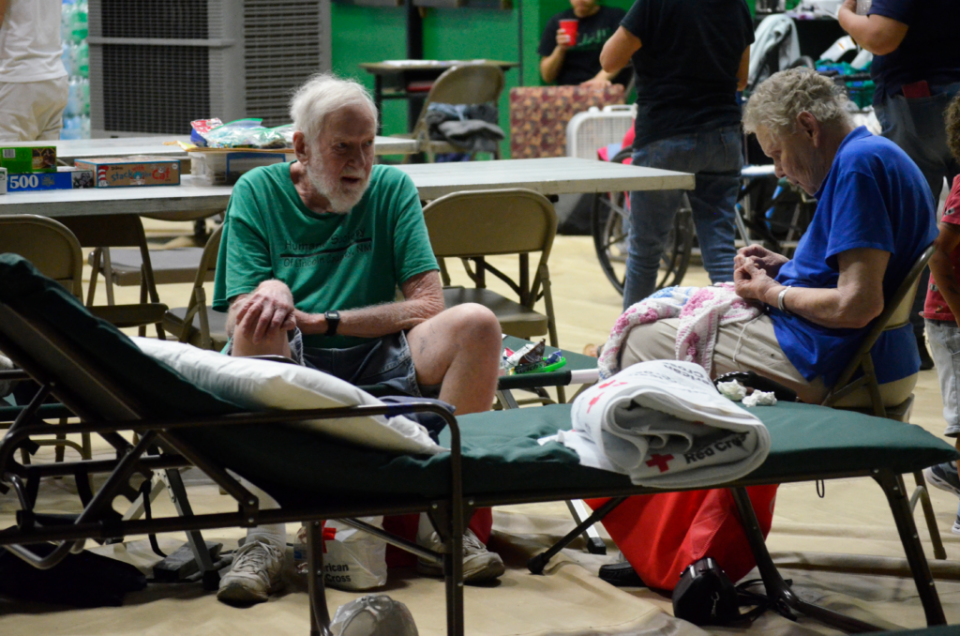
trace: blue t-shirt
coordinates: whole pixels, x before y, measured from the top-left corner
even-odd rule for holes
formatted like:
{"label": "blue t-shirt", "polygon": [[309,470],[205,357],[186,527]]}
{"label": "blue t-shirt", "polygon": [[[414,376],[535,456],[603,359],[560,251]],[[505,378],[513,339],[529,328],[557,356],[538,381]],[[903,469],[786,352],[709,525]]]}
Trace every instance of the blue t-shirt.
{"label": "blue t-shirt", "polygon": [[[799,243],[793,259],[782,266],[775,280],[784,285],[809,288],[836,288],[839,276],[837,254],[856,248],[876,248],[891,254],[883,280],[884,300],[888,302],[920,254],[938,235],[929,186],[914,162],[895,144],[860,127],[847,136],[842,143],[825,180],[816,196],[818,203],[813,219]],[[790,361],[809,382],[820,376],[828,387],[833,385],[858,348],[869,327],[858,329],[833,329],[821,326],[795,315],[787,315],[774,308],[769,308],[778,343]],[[882,334],[872,350],[879,383],[887,383],[912,375],[919,370],[919,356],[910,324]]]}
{"label": "blue t-shirt", "polygon": [[641,47],[632,57],[637,80],[636,148],[672,136],[740,124],[741,109],[737,101],[737,71],[746,48],[754,42],[754,30],[750,12],[744,0],[636,0],[621,24],[629,32],[641,40]]}
{"label": "blue t-shirt", "polygon": [[873,0],[869,13],[890,18],[905,24],[909,27],[903,40],[896,50],[889,54],[875,57],[871,69],[871,73],[877,85],[874,104],[879,104],[884,96],[897,94],[903,85],[925,80],[931,85],[946,84],[960,81],[960,37],[957,32],[960,21],[960,0]]}

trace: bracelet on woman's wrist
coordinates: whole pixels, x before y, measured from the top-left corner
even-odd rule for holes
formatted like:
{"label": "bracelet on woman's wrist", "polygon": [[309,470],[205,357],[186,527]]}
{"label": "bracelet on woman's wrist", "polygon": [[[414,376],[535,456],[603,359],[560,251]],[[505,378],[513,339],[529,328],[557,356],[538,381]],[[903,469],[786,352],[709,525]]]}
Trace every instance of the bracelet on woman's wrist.
{"label": "bracelet on woman's wrist", "polygon": [[777,305],[779,310],[788,316],[793,314],[786,307],[784,302],[787,291],[792,288],[789,286],[784,286],[782,290],[779,293],[777,299]]}

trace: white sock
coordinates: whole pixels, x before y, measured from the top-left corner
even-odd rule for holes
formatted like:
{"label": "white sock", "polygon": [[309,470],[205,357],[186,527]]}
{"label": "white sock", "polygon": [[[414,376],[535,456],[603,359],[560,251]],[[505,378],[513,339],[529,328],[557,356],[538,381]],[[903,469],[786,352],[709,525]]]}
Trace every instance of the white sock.
{"label": "white sock", "polygon": [[435,530],[431,521],[426,513],[420,513],[417,537],[417,542],[422,544],[428,541]]}
{"label": "white sock", "polygon": [[[246,542],[253,540],[259,541],[273,545],[283,552],[286,547],[286,524],[267,524],[248,529]],[[243,486],[259,499],[259,510],[280,509],[279,503],[264,491],[245,479],[240,479]]]}

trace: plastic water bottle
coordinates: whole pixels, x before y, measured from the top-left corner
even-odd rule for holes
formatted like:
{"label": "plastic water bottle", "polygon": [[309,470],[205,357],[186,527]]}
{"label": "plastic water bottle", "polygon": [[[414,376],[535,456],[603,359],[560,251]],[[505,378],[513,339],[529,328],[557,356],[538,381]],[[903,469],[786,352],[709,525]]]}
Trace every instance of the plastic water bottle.
{"label": "plastic water bottle", "polygon": [[72,14],[72,19],[70,27],[71,35],[70,39],[77,44],[88,37],[88,19],[87,4],[85,0],[75,3],[75,9]]}
{"label": "plastic water bottle", "polygon": [[80,139],[82,134],[82,123],[80,117],[76,116],[66,116],[63,121],[63,127],[60,136],[61,139]]}
{"label": "plastic water bottle", "polygon": [[71,77],[71,78],[68,82],[68,92],[67,103],[64,110],[64,115],[68,117],[79,115],[81,111],[81,107],[79,97],[79,85],[77,80]]}
{"label": "plastic water bottle", "polygon": [[90,109],[90,86],[89,81],[86,77],[78,79],[78,100],[80,108],[80,113],[84,115],[89,115]]}
{"label": "plastic water bottle", "polygon": [[76,46],[75,63],[73,74],[85,78],[89,77],[89,46],[85,40]]}
{"label": "plastic water bottle", "polygon": [[74,14],[76,10],[76,7],[73,1],[64,0],[61,12],[61,41],[66,43],[72,41],[72,30],[74,19]]}

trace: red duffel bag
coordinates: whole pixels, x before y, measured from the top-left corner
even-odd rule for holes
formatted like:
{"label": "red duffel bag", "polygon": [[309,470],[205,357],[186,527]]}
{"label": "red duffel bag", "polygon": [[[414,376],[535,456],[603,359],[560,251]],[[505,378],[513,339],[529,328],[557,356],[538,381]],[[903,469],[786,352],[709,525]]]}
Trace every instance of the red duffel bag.
{"label": "red duffel bag", "polygon": [[[707,490],[665,493],[630,497],[609,514],[602,522],[615,543],[643,581],[651,588],[672,590],[679,580],[680,574],[687,566],[704,557],[713,557],[732,581],[736,582],[754,568],[756,564],[742,527],[733,497],[728,489]],[[777,485],[747,487],[764,538],[768,534],[772,521]],[[602,505],[608,499],[594,499],[586,501],[593,509]]]}

